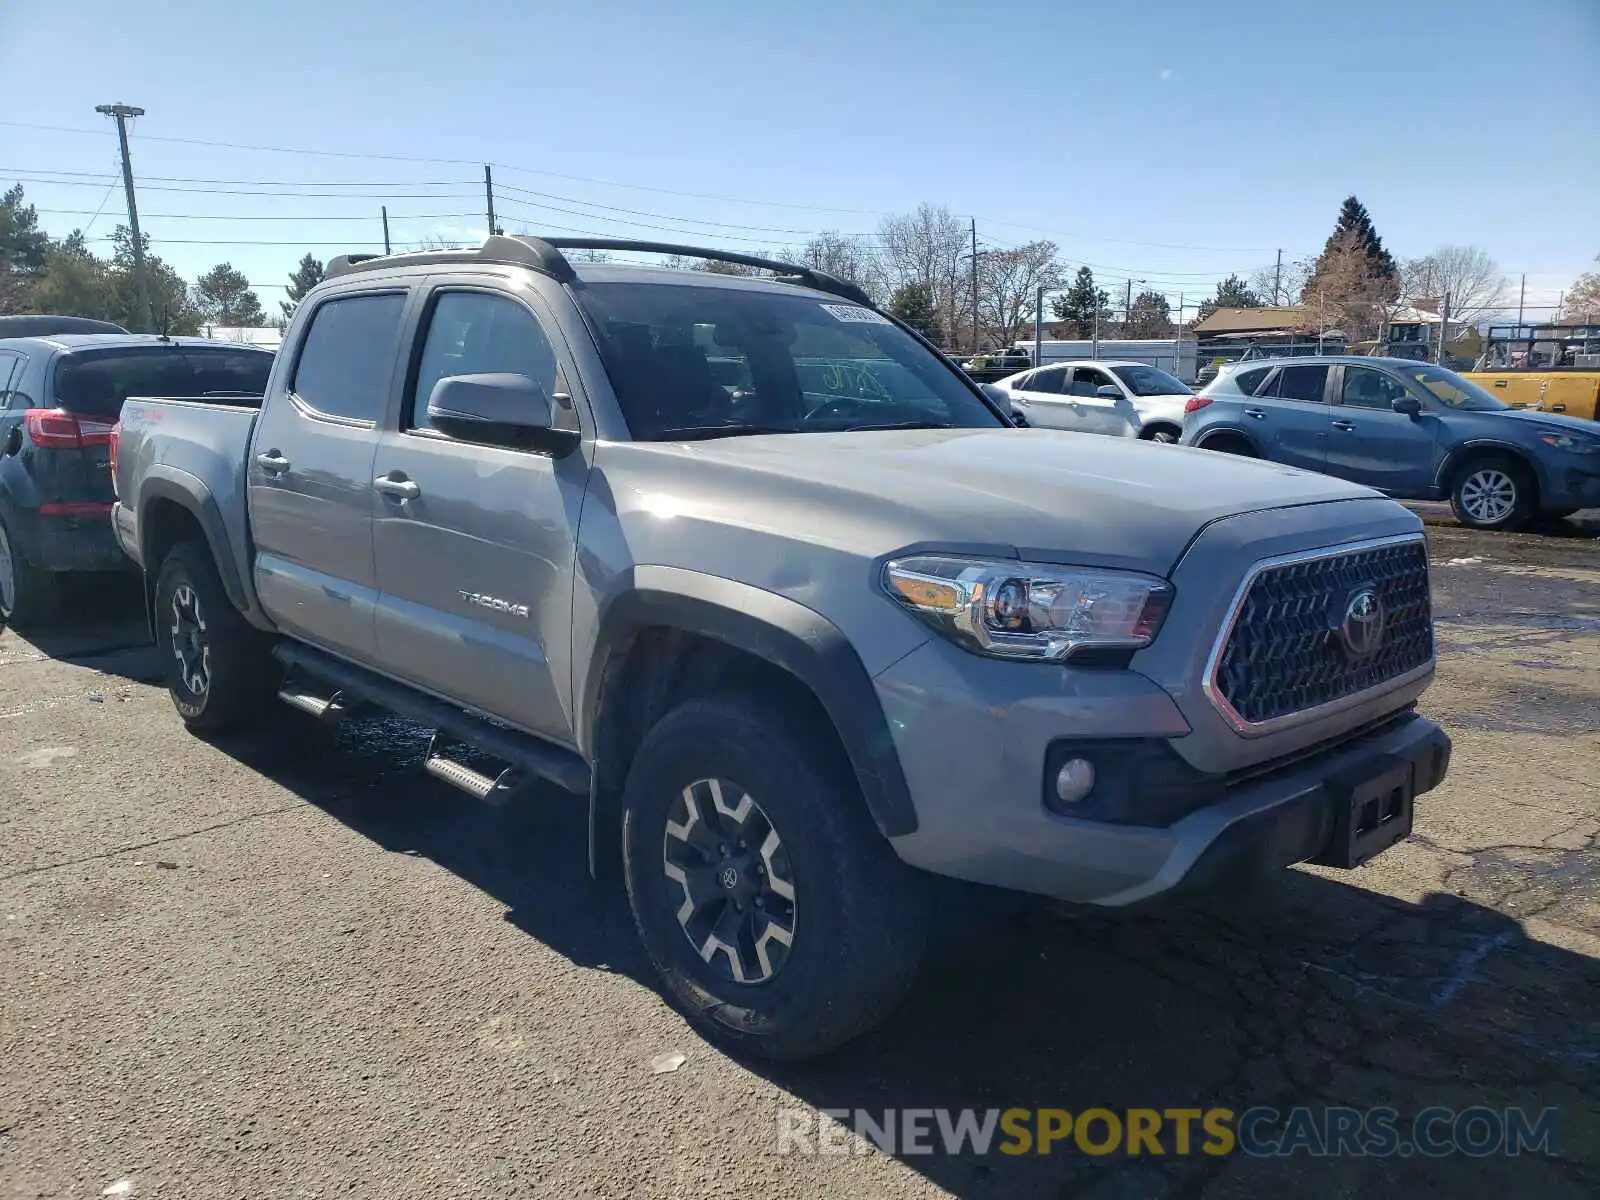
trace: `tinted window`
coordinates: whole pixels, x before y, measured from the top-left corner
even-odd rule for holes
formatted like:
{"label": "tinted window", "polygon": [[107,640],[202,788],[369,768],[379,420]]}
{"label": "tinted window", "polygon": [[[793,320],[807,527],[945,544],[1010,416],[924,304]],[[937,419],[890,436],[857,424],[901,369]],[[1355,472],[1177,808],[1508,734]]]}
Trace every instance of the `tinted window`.
{"label": "tinted window", "polygon": [[1070,373],[1067,368],[1052,368],[1034,372],[1026,386],[1026,390],[1046,394],[1059,394]]}
{"label": "tinted window", "polygon": [[12,375],[21,373],[20,357],[10,352],[0,351],[0,410],[8,407],[11,399]]}
{"label": "tinted window", "polygon": [[1235,384],[1240,392],[1246,395],[1254,395],[1257,389],[1265,378],[1271,371],[1272,367],[1261,367],[1239,372],[1233,377]]}
{"label": "tinted window", "polygon": [[79,414],[114,419],[129,396],[197,398],[259,397],[264,393],[273,358],[270,353],[240,349],[176,345],[161,345],[106,352],[75,353],[64,357],[57,369],[55,385],[56,401],[62,407]]}
{"label": "tinted window", "polygon": [[1110,385],[1110,380],[1102,371],[1091,368],[1078,368],[1074,370],[1069,391],[1072,396],[1093,397],[1100,386]]}
{"label": "tinted window", "polygon": [[874,310],[796,290],[772,290],[711,284],[625,283],[591,283],[576,294],[596,338],[632,435],[642,440],[757,432],[804,433],[907,425],[1002,428],[1002,420],[946,361]]}
{"label": "tinted window", "polygon": [[[508,298],[484,292],[442,292],[432,310],[411,403],[411,426],[428,428],[427,405],[433,389],[440,379],[451,376],[484,373],[511,373],[524,375],[538,383],[548,397],[558,393],[556,357],[550,341],[532,314],[520,304]],[[575,419],[570,419],[563,427],[576,428]],[[576,418],[570,406],[564,410],[572,418]]]}
{"label": "tinted window", "polygon": [[1323,402],[1325,398],[1324,390],[1328,367],[1324,365],[1285,366],[1280,370],[1274,394],[1280,397],[1311,402]]}
{"label": "tinted window", "polygon": [[307,405],[323,414],[375,422],[382,416],[388,396],[406,297],[402,292],[328,300],[317,309],[302,345],[291,390]]}
{"label": "tinted window", "polygon": [[1374,369],[1356,366],[1346,366],[1344,374],[1344,380],[1341,392],[1341,405],[1391,411],[1393,401],[1408,394],[1401,383]]}

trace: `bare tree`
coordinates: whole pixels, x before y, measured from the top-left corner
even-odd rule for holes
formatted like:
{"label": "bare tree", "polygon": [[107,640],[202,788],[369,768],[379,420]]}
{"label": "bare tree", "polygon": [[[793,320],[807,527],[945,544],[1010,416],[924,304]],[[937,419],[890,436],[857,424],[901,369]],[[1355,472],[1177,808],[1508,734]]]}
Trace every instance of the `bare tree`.
{"label": "bare tree", "polygon": [[1037,308],[1038,289],[1057,290],[1064,283],[1064,272],[1056,257],[1058,249],[1054,242],[1042,240],[1009,250],[988,250],[979,255],[978,284],[978,310],[980,322],[1002,347],[1014,344],[1024,326],[1032,324]]}
{"label": "bare tree", "polygon": [[941,325],[946,330],[948,346],[954,346],[961,319],[970,313],[970,282],[965,256],[968,250],[968,227],[944,207],[922,203],[915,212],[885,217],[878,231],[887,286],[892,289],[911,284],[925,285],[932,291]]}
{"label": "bare tree", "polygon": [[889,293],[883,266],[873,245],[865,239],[844,235],[834,229],[819,233],[802,247],[796,256],[799,264],[819,270],[859,286],[876,302],[883,302]]}
{"label": "bare tree", "polygon": [[1316,272],[1306,284],[1301,299],[1308,323],[1314,322],[1321,330],[1337,328],[1349,341],[1372,339],[1388,315],[1394,283],[1377,268],[1356,230],[1349,230],[1334,237],[1318,260]]}
{"label": "bare tree", "polygon": [[1315,267],[1315,258],[1303,258],[1282,263],[1281,268],[1276,265],[1263,267],[1252,272],[1249,277],[1249,288],[1264,304],[1291,306],[1298,303],[1302,292]]}
{"label": "bare tree", "polygon": [[1402,292],[1410,301],[1450,298],[1451,319],[1469,325],[1498,312],[1506,307],[1508,287],[1506,278],[1493,258],[1479,247],[1444,245],[1424,257],[1404,263],[1402,269]]}
{"label": "bare tree", "polygon": [[1558,318],[1577,323],[1600,322],[1600,271],[1592,271],[1579,276],[1568,290],[1563,311]]}

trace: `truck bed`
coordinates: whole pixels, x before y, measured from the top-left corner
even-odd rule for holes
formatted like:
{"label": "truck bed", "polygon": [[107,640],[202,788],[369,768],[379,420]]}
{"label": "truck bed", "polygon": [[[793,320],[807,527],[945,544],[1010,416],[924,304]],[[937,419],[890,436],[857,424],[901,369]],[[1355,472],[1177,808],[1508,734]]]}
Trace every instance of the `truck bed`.
{"label": "truck bed", "polygon": [[124,551],[144,566],[139,522],[164,495],[197,495],[203,508],[201,522],[215,552],[231,561],[240,579],[249,581],[249,539],[246,509],[246,460],[261,397],[221,397],[204,399],[130,398],[122,408],[116,446],[114,526]]}

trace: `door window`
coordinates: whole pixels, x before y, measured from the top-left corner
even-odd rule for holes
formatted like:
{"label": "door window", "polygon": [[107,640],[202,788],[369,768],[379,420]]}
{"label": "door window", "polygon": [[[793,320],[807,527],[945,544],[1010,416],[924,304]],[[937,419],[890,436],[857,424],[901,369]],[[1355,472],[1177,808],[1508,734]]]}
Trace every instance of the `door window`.
{"label": "door window", "polygon": [[1365,408],[1392,412],[1393,401],[1407,395],[1405,387],[1398,381],[1372,368],[1349,366],[1345,370],[1340,402],[1344,406]]}
{"label": "door window", "polygon": [[1325,402],[1325,386],[1328,369],[1327,365],[1295,365],[1281,368],[1273,393],[1282,398],[1319,403]]}
{"label": "door window", "polygon": [[333,298],[319,305],[301,347],[291,390],[302,402],[320,414],[376,424],[386,409],[406,299],[403,292]]}
{"label": "door window", "polygon": [[1103,372],[1092,368],[1076,368],[1073,373],[1070,394],[1079,397],[1094,397],[1098,388],[1110,382]]}
{"label": "door window", "polygon": [[1024,390],[1037,393],[1052,394],[1060,394],[1068,373],[1067,368],[1050,368],[1035,372],[1025,383]]}
{"label": "door window", "polygon": [[[458,291],[440,293],[433,307],[410,406],[412,428],[431,428],[426,409],[434,387],[441,379],[459,375],[490,373],[522,374],[539,384],[547,396],[558,394],[556,357],[551,342],[533,315],[519,303],[507,297],[484,292]],[[556,428],[577,429],[576,414],[571,405],[556,402],[552,404]]]}

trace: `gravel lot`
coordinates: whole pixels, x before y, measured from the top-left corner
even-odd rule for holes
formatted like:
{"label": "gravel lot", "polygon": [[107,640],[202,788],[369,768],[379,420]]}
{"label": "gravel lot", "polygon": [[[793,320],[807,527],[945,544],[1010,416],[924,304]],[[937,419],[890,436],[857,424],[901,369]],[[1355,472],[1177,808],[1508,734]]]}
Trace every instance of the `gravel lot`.
{"label": "gravel lot", "polygon": [[[1441,665],[1423,707],[1457,738],[1452,777],[1420,805],[1415,836],[1359,873],[1298,869],[1247,897],[1138,916],[1003,913],[937,962],[890,1028],[824,1063],[781,1069],[732,1061],[696,1038],[654,992],[620,894],[591,885],[584,870],[582,806],[560,797],[512,811],[486,810],[418,773],[424,738],[407,725],[376,719],[322,731],[288,711],[263,733],[210,745],[182,731],[122,591],[85,589],[64,632],[0,641],[0,1196],[887,1196],[1241,1197],[1262,1195],[1591,1197],[1600,1185],[1600,512],[1538,534],[1473,535],[1424,505],[1430,523]],[[780,1108],[1252,1106],[1559,1107],[1561,1156],[1426,1159],[963,1157],[899,1155],[779,1156],[774,1149]],[[651,1058],[678,1049],[687,1059],[676,1073],[653,1074]]]}

